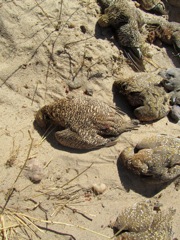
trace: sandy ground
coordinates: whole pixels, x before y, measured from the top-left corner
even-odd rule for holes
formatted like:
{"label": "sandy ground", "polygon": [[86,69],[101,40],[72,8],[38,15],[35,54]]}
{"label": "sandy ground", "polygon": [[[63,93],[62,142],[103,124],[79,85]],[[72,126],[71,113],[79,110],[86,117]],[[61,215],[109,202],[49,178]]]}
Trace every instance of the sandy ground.
{"label": "sandy ground", "polygon": [[[145,135],[156,133],[167,134],[171,136],[180,136],[180,126],[169,121],[167,117],[152,124],[144,124],[136,131],[128,132],[121,135],[116,145],[109,148],[104,148],[87,152],[73,150],[62,147],[55,141],[53,132],[43,141],[39,132],[34,127],[34,114],[40,107],[58,98],[67,96],[71,91],[80,94],[87,90],[93,90],[93,97],[103,100],[108,103],[120,105],[124,111],[132,116],[131,109],[117,95],[112,93],[112,83],[120,77],[135,74],[114,41],[110,30],[100,30],[96,24],[100,13],[100,8],[94,0],[53,1],[18,0],[6,1],[0,1],[0,20],[0,109],[1,113],[0,132],[0,165],[1,173],[0,204],[1,208],[5,207],[1,216],[1,239],[66,239],[91,240],[108,239],[113,236],[113,231],[108,226],[124,208],[144,199],[157,198],[163,205],[164,210],[170,207],[176,208],[176,213],[173,219],[173,231],[176,238],[180,236],[179,222],[180,216],[180,207],[179,194],[173,183],[168,186],[159,187],[146,185],[138,179],[127,178],[117,161],[120,152],[127,146],[134,144]],[[154,53],[152,61],[158,65],[159,69],[168,68],[174,66],[179,67],[178,58],[173,55],[173,49],[169,47],[159,49],[152,46]],[[94,183],[103,183],[108,187],[104,193],[96,196],[91,189]],[[151,64],[147,62],[146,67],[147,71],[154,71],[158,70]],[[40,183],[34,184],[29,179],[42,179]]]}

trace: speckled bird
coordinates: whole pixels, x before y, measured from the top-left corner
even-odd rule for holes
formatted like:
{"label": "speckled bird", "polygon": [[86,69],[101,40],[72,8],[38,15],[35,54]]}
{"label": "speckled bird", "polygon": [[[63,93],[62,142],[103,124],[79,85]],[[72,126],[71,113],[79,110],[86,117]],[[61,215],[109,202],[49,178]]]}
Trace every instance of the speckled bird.
{"label": "speckled bird", "polygon": [[123,94],[127,99],[131,106],[135,107],[134,112],[137,119],[143,122],[147,122],[156,121],[164,117],[168,114],[170,110],[169,101],[169,97],[160,83],[163,78],[156,73],[136,73],[131,77],[127,79],[121,78],[114,82],[114,86],[118,88],[121,94]]}
{"label": "speckled bird", "polygon": [[172,208],[165,212],[161,210],[161,204],[157,202],[148,200],[149,201],[144,201],[136,203],[131,207],[125,209],[117,218],[113,226],[117,231],[119,230],[120,232],[116,239],[117,240],[171,240],[172,234],[172,218],[175,212]]}
{"label": "speckled bird", "polygon": [[176,179],[179,181],[180,179],[180,139],[161,135],[155,135],[153,136],[149,136],[143,139],[134,147],[128,147],[124,149],[120,155],[120,159],[124,166],[128,168],[132,172],[138,175],[146,181],[158,184],[164,183],[171,182]]}
{"label": "speckled bird", "polygon": [[142,54],[141,50],[142,38],[139,30],[138,21],[139,16],[137,14],[136,8],[128,1],[120,0],[111,2],[106,0],[101,0],[100,2],[102,6],[106,6],[107,8],[105,10],[103,15],[99,18],[98,22],[99,26],[104,27],[111,27],[114,29],[115,35],[119,44],[123,49],[125,53],[125,54],[134,64],[137,70],[140,69],[138,70],[144,71],[144,67],[142,61]]}
{"label": "speckled bird", "polygon": [[165,6],[163,2],[160,0],[137,0],[137,1],[144,10],[151,11],[157,13],[161,15],[167,15],[167,11]]}
{"label": "speckled bird", "polygon": [[77,97],[71,97],[60,99],[53,103],[45,106],[38,111],[35,117],[35,120],[40,127],[45,128],[49,126],[50,124],[64,128],[64,130],[55,132],[55,137],[59,143],[65,146],[78,149],[91,149],[106,146],[110,146],[116,144],[116,139],[122,132],[128,131],[132,129],[137,128],[138,121],[129,119],[124,113],[117,109],[109,105],[102,101],[93,98],[88,96],[81,95]]}

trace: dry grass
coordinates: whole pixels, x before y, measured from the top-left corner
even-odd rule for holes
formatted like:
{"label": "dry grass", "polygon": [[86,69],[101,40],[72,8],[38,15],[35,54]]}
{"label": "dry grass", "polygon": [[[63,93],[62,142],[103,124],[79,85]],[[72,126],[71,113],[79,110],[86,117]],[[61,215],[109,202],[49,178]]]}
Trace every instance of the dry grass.
{"label": "dry grass", "polygon": [[[48,227],[47,229],[47,224],[55,225],[59,225],[73,228],[77,228],[81,230],[86,231],[95,235],[100,236],[104,239],[110,239],[112,238],[100,233],[99,233],[83,226],[64,222],[55,221],[48,218],[46,209],[45,211],[40,203],[35,202],[34,198],[43,195],[49,196],[49,200],[56,199],[55,210],[49,217],[52,218],[59,213],[61,209],[69,208],[74,213],[80,214],[88,220],[92,221],[90,214],[84,212],[79,209],[72,207],[74,205],[83,201],[84,200],[80,200],[80,197],[84,196],[84,192],[81,188],[76,185],[69,185],[76,179],[83,175],[86,171],[90,169],[93,164],[91,164],[81,172],[71,179],[63,184],[59,187],[52,188],[32,197],[32,201],[36,206],[30,211],[34,211],[37,207],[44,212],[46,211],[46,215],[45,219],[38,218],[30,215],[25,212],[31,209],[26,209],[26,211],[23,209],[24,205],[20,208],[13,208],[7,207],[11,200],[11,197],[15,195],[16,191],[15,187],[15,183],[18,181],[21,174],[25,167],[30,156],[33,145],[33,139],[29,131],[30,140],[30,144],[26,159],[15,180],[11,188],[7,192],[6,202],[5,202],[4,206],[0,206],[0,238],[4,240],[13,239],[41,239],[45,231],[54,231]],[[74,240],[75,238],[69,234],[65,235],[70,235]],[[62,235],[58,231],[57,234]],[[25,200],[31,200],[30,198]],[[43,226],[45,223],[45,227]]]}
{"label": "dry grass", "polygon": [[20,146],[15,146],[15,139],[13,139],[13,144],[12,148],[10,152],[10,156],[6,163],[5,162],[6,167],[12,167],[15,163],[15,162],[17,159],[19,152],[19,150]]}
{"label": "dry grass", "polygon": [[[102,237],[102,239],[113,239],[112,238],[83,226],[51,220],[61,209],[68,208],[74,213],[80,214],[90,221],[92,221],[92,215],[74,207],[74,205],[83,200],[79,199],[84,195],[84,190],[76,186],[77,185],[70,186],[73,182],[91,168],[92,164],[91,164],[81,172],[61,186],[48,189],[33,197],[33,199],[40,196],[47,196],[56,199],[55,209],[48,219],[47,214],[44,220],[26,213],[22,202],[22,207],[17,209],[8,207],[12,197],[16,194],[15,184],[18,182],[23,170],[25,169],[27,162],[30,158],[31,151],[33,147],[33,139],[29,131],[30,141],[29,148],[24,163],[16,177],[12,186],[7,191],[5,204],[0,207],[0,238],[4,240],[29,239],[43,239],[43,235],[45,231],[52,230],[47,228],[47,224],[64,226],[72,228],[77,228],[82,231],[86,231],[97,236]],[[52,20],[38,1],[34,0],[37,6],[42,12],[44,16],[48,19],[48,23],[43,29],[50,25],[54,29],[50,32],[47,31],[47,37],[40,42],[33,53],[23,65],[27,65],[34,57],[38,51],[39,48],[54,34],[55,36],[49,51],[49,59],[47,66],[45,77],[45,88],[44,103],[46,98],[47,86],[50,70],[58,67],[53,57],[55,45],[64,28],[73,16],[81,7],[77,8],[68,18],[64,23],[61,19],[63,8],[63,0],[60,1],[58,17]],[[87,78],[95,64],[99,64],[99,60],[87,67],[85,62],[86,48],[86,41],[93,37],[90,37],[85,39],[68,43],[64,47],[64,51],[79,42],[84,42],[84,51],[80,63],[73,68],[69,70],[71,76],[71,80],[74,81],[79,75],[84,67],[87,71]],[[10,153],[10,157],[6,164],[8,167],[12,167],[18,156],[19,152],[19,147],[16,148],[13,140],[13,147]],[[0,86],[1,87],[16,73],[23,67],[20,65],[8,76]],[[37,81],[32,99],[31,105],[33,105],[39,85]],[[47,136],[46,134],[50,134],[55,129],[48,129],[42,139],[41,144]],[[92,1],[81,1],[88,8]],[[43,211],[40,203],[36,203],[36,205],[33,209],[33,211],[38,207]],[[69,57],[69,61],[75,61],[70,55]],[[21,196],[23,199],[23,192],[21,192]],[[44,223],[46,227],[43,227]]]}
{"label": "dry grass", "polygon": [[112,237],[107,236],[101,233],[99,233],[90,229],[80,225],[76,225],[68,223],[56,221],[40,219],[21,212],[15,211],[17,210],[7,208],[1,216],[1,220],[0,235],[4,240],[11,239],[34,239],[34,237],[41,238],[39,234],[43,234],[46,232],[45,231],[41,229],[46,229],[38,224],[47,223],[53,225],[60,225],[68,227],[78,228],[78,229],[86,231],[98,236],[102,237],[102,239],[114,239],[114,236]]}

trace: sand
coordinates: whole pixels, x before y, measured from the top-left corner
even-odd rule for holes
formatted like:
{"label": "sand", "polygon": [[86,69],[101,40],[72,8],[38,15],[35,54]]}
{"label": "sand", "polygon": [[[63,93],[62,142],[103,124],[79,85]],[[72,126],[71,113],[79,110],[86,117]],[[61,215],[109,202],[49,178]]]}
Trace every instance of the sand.
{"label": "sand", "polygon": [[[1,13],[0,20],[0,109],[1,113],[0,134],[0,179],[1,183],[0,200],[1,208],[5,207],[1,216],[1,239],[63,239],[93,240],[108,239],[113,236],[113,230],[107,226],[114,221],[118,215],[124,208],[144,199],[156,198],[163,204],[162,209],[172,207],[177,210],[173,220],[173,231],[176,238],[180,236],[179,221],[180,217],[179,212],[180,207],[179,194],[173,183],[167,186],[150,186],[137,179],[128,179],[117,162],[120,153],[125,147],[134,144],[145,136],[158,133],[173,136],[180,136],[180,126],[171,122],[166,117],[152,124],[144,124],[136,131],[124,133],[119,137],[116,146],[86,152],[73,150],[59,145],[55,140],[53,131],[43,142],[41,136],[43,132],[38,132],[34,125],[34,115],[39,108],[59,98],[65,97],[72,92],[76,94],[82,94],[86,91],[93,92],[93,97],[104,101],[112,105],[117,105],[122,107],[124,111],[132,116],[132,110],[124,100],[120,99],[118,94],[112,92],[112,83],[120,77],[129,76],[135,74],[113,39],[111,31],[106,29],[102,30],[97,25],[97,21],[100,14],[100,8],[94,0],[88,1],[72,0],[56,1],[14,0],[10,1],[1,1],[0,6]],[[146,64],[147,71],[154,71],[175,66],[180,68],[180,64],[171,47],[164,46],[160,48],[152,46],[153,56],[152,61],[158,65],[158,69],[150,63]],[[107,188],[101,195],[95,195],[92,191],[92,184],[105,184]]]}

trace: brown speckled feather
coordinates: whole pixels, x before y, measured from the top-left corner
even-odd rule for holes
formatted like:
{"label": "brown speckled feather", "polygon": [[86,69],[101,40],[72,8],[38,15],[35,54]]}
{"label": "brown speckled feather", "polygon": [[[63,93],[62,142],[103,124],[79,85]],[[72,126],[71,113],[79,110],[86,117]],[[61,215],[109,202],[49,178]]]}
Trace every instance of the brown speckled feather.
{"label": "brown speckled feather", "polygon": [[102,146],[109,146],[115,143],[115,138],[119,136],[123,132],[130,130],[137,127],[138,121],[134,120],[127,119],[123,113],[103,102],[83,95],[78,97],[66,98],[61,99],[49,105],[45,106],[37,112],[35,119],[40,127],[45,127],[49,124],[57,125],[65,128],[65,130],[56,132],[56,139],[63,145],[74,148],[87,149],[94,148]]}
{"label": "brown speckled feather", "polygon": [[174,214],[174,210],[170,209],[169,208],[167,212],[162,212],[161,210],[157,211],[155,211],[156,205],[159,204],[151,201],[143,201],[133,205],[133,206],[126,209],[120,214],[116,220],[116,221],[113,226],[114,227],[121,232],[119,236],[117,236],[116,240],[171,240],[172,234],[172,218]]}
{"label": "brown speckled feather", "polygon": [[136,174],[146,177],[145,180],[159,184],[164,182],[168,182],[174,180],[180,176],[180,139],[159,135],[150,136],[143,139],[134,147],[129,147],[125,148],[120,155],[120,159],[125,166],[131,171]]}

